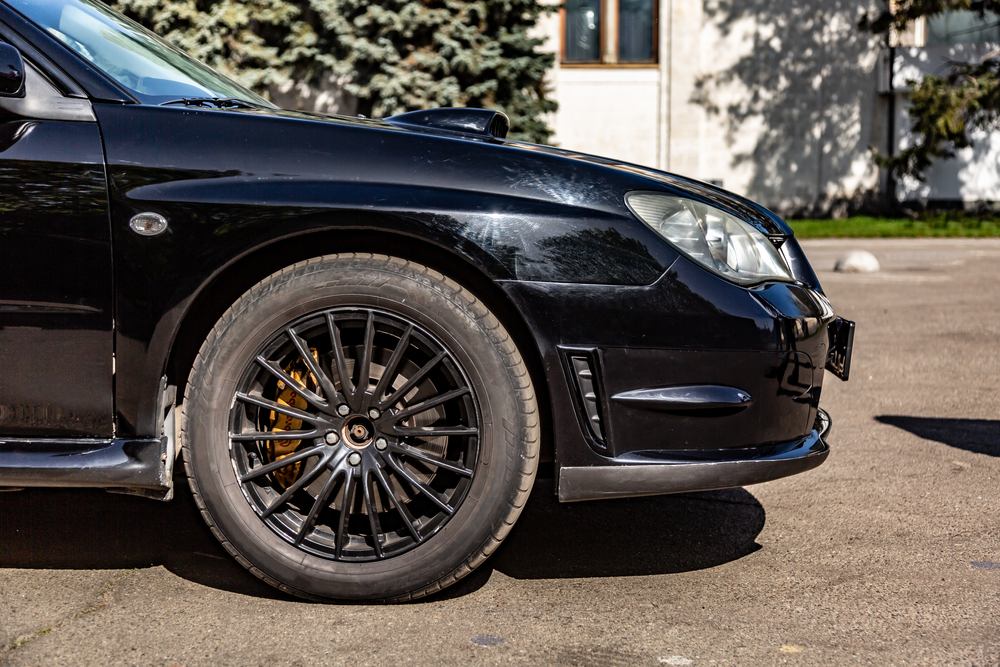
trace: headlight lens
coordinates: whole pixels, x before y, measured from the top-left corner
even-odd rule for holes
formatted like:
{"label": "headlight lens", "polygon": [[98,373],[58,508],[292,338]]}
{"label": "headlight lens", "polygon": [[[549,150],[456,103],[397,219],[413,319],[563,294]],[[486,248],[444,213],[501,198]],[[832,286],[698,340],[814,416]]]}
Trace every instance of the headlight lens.
{"label": "headlight lens", "polygon": [[727,280],[742,285],[749,285],[769,281],[795,282],[793,277],[779,252],[765,235],[749,224],[712,206],[686,198],[650,193],[634,192],[626,195],[626,202],[632,212],[681,253]]}

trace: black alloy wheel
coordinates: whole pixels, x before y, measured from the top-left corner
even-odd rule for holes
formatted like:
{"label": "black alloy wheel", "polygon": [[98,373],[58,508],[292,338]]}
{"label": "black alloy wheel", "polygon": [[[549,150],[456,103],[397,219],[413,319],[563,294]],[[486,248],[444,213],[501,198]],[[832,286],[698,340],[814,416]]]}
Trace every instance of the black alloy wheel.
{"label": "black alloy wheel", "polygon": [[270,276],[247,292],[222,316],[202,346],[190,374],[181,405],[179,436],[190,485],[202,514],[224,547],[257,577],[291,594],[321,600],[406,600],[435,592],[468,574],[495,550],[517,519],[529,495],[537,466],[539,442],[538,410],[529,373],[508,331],[479,298],[452,280],[421,265],[386,256],[343,254],[307,260]]}
{"label": "black alloy wheel", "polygon": [[[444,346],[416,322],[378,309],[331,309],[307,315],[272,337],[260,350],[235,391],[230,430],[232,462],[246,498],[269,527],[301,550],[326,558],[349,561],[389,558],[411,549],[441,529],[463,501],[473,478],[480,436],[478,400],[462,368]],[[287,453],[277,456],[274,442],[286,444]],[[295,425],[295,430],[275,430],[274,424]]]}

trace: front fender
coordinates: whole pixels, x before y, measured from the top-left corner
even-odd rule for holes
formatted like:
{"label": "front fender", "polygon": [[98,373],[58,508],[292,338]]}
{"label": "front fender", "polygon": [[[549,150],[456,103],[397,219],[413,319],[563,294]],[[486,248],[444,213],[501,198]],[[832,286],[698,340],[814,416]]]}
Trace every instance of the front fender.
{"label": "front fender", "polygon": [[[105,142],[110,189],[116,287],[116,407],[119,435],[156,434],[156,391],[181,322],[200,291],[247,256],[266,257],[269,247],[301,244],[288,263],[318,255],[313,235],[387,234],[419,240],[472,265],[494,281],[522,280],[607,284],[652,284],[676,258],[676,253],[627,212],[617,192],[626,192],[630,183],[595,182],[586,165],[571,162],[568,174],[560,171],[552,158],[498,145],[410,133],[387,126],[205,110],[98,104],[95,108]],[[130,231],[129,219],[141,212],[159,213],[169,221],[167,231],[151,238]]]}

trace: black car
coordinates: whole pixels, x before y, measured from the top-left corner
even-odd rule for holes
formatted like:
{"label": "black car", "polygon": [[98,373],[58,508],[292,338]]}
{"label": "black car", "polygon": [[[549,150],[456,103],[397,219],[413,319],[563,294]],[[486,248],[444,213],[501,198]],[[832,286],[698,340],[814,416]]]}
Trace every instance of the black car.
{"label": "black car", "polygon": [[572,501],[714,489],[762,482],[811,469],[826,460],[829,417],[818,407],[825,369],[848,379],[854,324],[836,316],[788,225],[754,203],[697,181],[592,156],[506,140],[508,118],[483,109],[435,109],[378,120],[281,111],[93,0],[0,0],[0,487],[96,487],[166,500],[173,496],[173,464],[180,455],[202,515],[231,554],[257,576],[289,593],[323,600],[408,599],[440,590],[481,564],[507,535],[529,495],[540,462],[552,462],[560,501]]}

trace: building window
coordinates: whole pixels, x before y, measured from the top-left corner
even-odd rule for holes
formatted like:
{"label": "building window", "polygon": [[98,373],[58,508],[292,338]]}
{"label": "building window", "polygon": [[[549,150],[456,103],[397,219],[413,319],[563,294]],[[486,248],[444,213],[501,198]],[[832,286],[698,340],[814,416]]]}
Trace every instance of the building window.
{"label": "building window", "polygon": [[566,0],[563,10],[563,62],[569,64],[603,64],[608,65],[655,64],[657,59],[657,0]]}
{"label": "building window", "polygon": [[991,42],[1000,42],[1000,15],[993,12],[986,12],[984,16],[980,17],[977,12],[966,10],[945,10],[939,14],[928,17],[926,29],[926,45],[947,44],[965,44]]}
{"label": "building window", "polygon": [[568,62],[601,62],[601,50],[602,18],[601,5],[604,0],[567,0],[565,11],[565,43],[564,60]]}
{"label": "building window", "polygon": [[618,62],[627,63],[653,62],[655,58],[655,47],[654,42],[656,21],[654,0],[619,0],[619,15]]}

